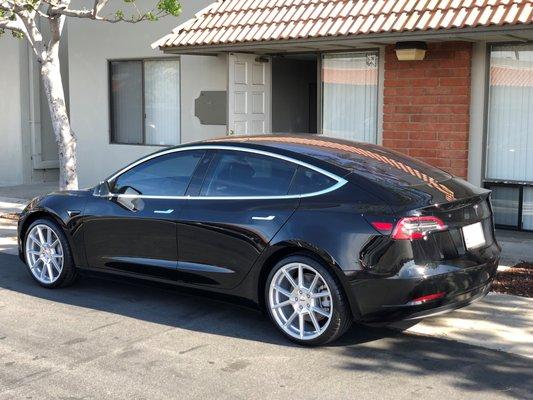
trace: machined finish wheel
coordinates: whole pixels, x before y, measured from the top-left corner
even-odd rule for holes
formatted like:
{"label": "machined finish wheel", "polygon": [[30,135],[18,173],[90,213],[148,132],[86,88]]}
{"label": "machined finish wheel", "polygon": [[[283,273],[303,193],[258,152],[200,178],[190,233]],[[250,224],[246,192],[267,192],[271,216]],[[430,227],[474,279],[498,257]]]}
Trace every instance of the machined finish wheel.
{"label": "machined finish wheel", "polygon": [[273,316],[279,327],[289,335],[300,340],[309,340],[320,336],[328,327],[331,321],[333,310],[332,298],[330,289],[324,278],[312,267],[303,263],[290,263],[280,268],[275,274],[270,283],[269,292],[269,306]]}
{"label": "machined finish wheel", "polygon": [[39,224],[32,227],[28,234],[26,242],[25,251],[27,263],[34,277],[40,282],[46,284],[51,284],[57,281],[62,272],[64,263],[64,254],[62,246],[58,236],[51,227],[43,224]]}
{"label": "machined finish wheel", "polygon": [[72,259],[69,243],[65,234],[60,226],[49,218],[44,218],[35,221],[29,226],[24,236],[23,249],[26,263],[31,276],[42,286],[48,288],[52,288],[69,285],[77,278],[77,272]]}

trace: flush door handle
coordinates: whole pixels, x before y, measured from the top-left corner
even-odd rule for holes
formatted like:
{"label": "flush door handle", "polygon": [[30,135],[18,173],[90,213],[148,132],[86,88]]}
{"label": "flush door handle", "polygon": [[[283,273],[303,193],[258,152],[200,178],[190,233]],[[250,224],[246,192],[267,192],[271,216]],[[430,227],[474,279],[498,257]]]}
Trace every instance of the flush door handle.
{"label": "flush door handle", "polygon": [[253,220],[267,221],[271,221],[275,219],[275,216],[271,215],[272,216],[253,216],[252,219]]}
{"label": "flush door handle", "polygon": [[154,213],[157,214],[169,214],[173,213],[174,210],[172,209],[169,209],[165,210],[154,210]]}

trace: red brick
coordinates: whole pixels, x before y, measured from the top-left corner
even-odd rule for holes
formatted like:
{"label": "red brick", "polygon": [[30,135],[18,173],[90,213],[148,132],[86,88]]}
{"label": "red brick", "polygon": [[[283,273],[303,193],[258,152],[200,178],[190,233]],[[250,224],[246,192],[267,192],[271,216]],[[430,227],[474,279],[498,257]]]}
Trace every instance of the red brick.
{"label": "red brick", "polygon": [[450,141],[449,144],[450,144],[449,148],[451,149],[464,150],[468,150],[468,145],[469,145],[468,141]]}
{"label": "red brick", "polygon": [[388,113],[390,114],[384,114],[384,122],[410,122],[410,116],[406,114],[392,113]]}
{"label": "red brick", "polygon": [[468,132],[439,132],[438,135],[438,139],[440,140],[452,142],[459,141],[463,141],[468,140]]}
{"label": "red brick", "polygon": [[[469,75],[469,68],[434,68],[425,70],[425,76],[432,77],[464,77]],[[397,76],[396,72],[394,76]]]}
{"label": "red brick", "polygon": [[384,139],[383,141],[383,145],[390,148],[397,149],[407,149],[411,146],[409,140],[404,140],[388,139]]}
{"label": "red brick", "polygon": [[439,156],[444,158],[453,159],[455,165],[455,160],[463,160],[467,159],[468,155],[468,151],[466,150],[442,150],[439,152]]}
{"label": "red brick", "polygon": [[438,96],[416,96],[418,97],[413,97],[410,99],[410,103],[413,104],[423,105],[428,104],[439,104],[439,100]]}
{"label": "red brick", "polygon": [[409,139],[416,140],[436,140],[437,138],[437,133],[434,131],[419,131],[417,132],[410,132],[409,135]]}
{"label": "red brick", "polygon": [[436,148],[435,145],[435,141],[425,140],[410,140],[410,147],[411,149],[430,148]]}
{"label": "red brick", "polygon": [[423,160],[460,176],[466,177],[468,157],[470,87],[471,83],[470,70],[472,51],[472,44],[467,42],[442,42],[430,44],[424,61],[401,62],[397,60],[393,46],[387,46],[385,53],[384,110],[384,122],[383,143],[387,146]]}
{"label": "red brick", "polygon": [[452,113],[448,113],[450,114],[439,115],[435,115],[434,117],[437,122],[447,122],[452,121],[458,123],[469,123],[469,116],[468,114]]}
{"label": "red brick", "polygon": [[435,115],[427,114],[414,114],[410,116],[410,121],[413,122],[434,122],[436,121],[436,117]]}
{"label": "red brick", "polygon": [[414,87],[435,87],[439,86],[439,79],[427,78],[421,78],[419,79],[415,79],[411,80],[411,85]]}
{"label": "red brick", "polygon": [[454,77],[440,78],[440,85],[443,86],[463,86],[468,87],[470,84],[470,78],[469,76],[467,77]]}
{"label": "red brick", "polygon": [[467,95],[462,95],[464,96],[458,95],[452,95],[448,96],[442,96],[439,103],[442,104],[461,105],[465,105],[469,104],[469,96]]}
{"label": "red brick", "polygon": [[436,159],[431,161],[430,163],[435,166],[441,168],[446,168],[450,167],[451,163],[451,160],[447,159],[439,158]]}
{"label": "red brick", "polygon": [[384,96],[384,104],[394,104],[398,105],[405,104],[410,104],[413,97],[409,96]]}
{"label": "red brick", "polygon": [[437,154],[435,149],[410,149],[409,151],[409,155],[413,157],[422,158],[435,158]]}

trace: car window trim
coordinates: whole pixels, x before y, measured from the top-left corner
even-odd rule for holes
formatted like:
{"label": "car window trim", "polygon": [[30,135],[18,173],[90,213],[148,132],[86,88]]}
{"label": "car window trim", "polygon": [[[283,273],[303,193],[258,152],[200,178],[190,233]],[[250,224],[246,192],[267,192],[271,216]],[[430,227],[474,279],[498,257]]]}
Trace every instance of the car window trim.
{"label": "car window trim", "polygon": [[174,199],[179,200],[183,199],[196,200],[234,200],[279,199],[294,199],[317,196],[335,191],[346,184],[347,180],[338,176],[337,175],[308,163],[289,157],[263,150],[224,145],[217,146],[209,145],[196,145],[188,147],[175,148],[155,153],[137,161],[120,170],[106,180],[109,183],[138,165],[158,157],[178,152],[200,150],[221,150],[238,151],[262,155],[283,160],[298,165],[311,169],[328,177],[336,181],[337,183],[325,189],[316,192],[268,196],[192,196],[188,195],[176,196],[146,195],[140,195],[111,193],[103,197],[154,199]]}
{"label": "car window trim", "polygon": [[[156,159],[172,153],[167,153],[157,152],[158,157],[144,158],[128,166],[119,174],[114,174],[114,176],[105,180],[112,189],[115,190],[116,180],[121,176],[137,166],[141,165],[148,161]],[[198,170],[203,160],[206,156],[208,152],[204,149],[200,154],[200,159],[194,168],[192,173],[190,176],[183,195],[181,197],[185,197],[194,178],[198,174]],[[106,197],[115,197],[112,195],[122,196],[123,198],[127,198],[121,195],[123,194],[111,192]],[[141,198],[146,195],[131,195],[136,197],[134,198]],[[165,196],[153,195],[162,198],[167,198],[170,196]]]}

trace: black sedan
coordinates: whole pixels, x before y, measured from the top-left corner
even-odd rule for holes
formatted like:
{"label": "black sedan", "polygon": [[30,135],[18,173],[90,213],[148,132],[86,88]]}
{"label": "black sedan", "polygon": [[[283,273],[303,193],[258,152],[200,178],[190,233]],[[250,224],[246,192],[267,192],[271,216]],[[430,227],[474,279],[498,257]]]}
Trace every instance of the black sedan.
{"label": "black sedan", "polygon": [[341,336],[353,322],[383,322],[418,318],[462,307],[486,295],[497,269],[500,248],[495,240],[489,192],[419,161],[375,145],[330,139],[320,136],[275,136],[231,137],[166,149],[136,161],[91,189],[53,193],[33,200],[23,212],[18,223],[19,251],[33,278],[42,286],[52,288],[68,285],[74,281],[79,270],[102,271],[125,276],[137,277],[233,295],[248,299],[265,309],[280,332],[297,343],[313,345],[327,343]]}

